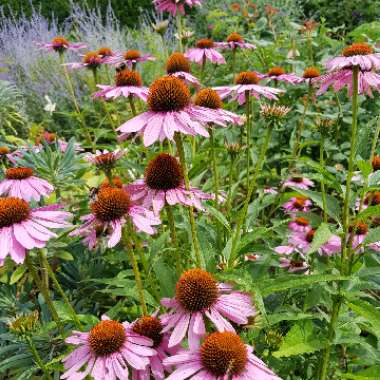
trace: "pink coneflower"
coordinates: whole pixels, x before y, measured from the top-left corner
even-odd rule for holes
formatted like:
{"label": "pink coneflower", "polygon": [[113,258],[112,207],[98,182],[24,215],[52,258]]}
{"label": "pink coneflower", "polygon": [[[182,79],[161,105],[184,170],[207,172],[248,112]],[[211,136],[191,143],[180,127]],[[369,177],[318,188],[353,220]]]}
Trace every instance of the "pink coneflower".
{"label": "pink coneflower", "polygon": [[101,90],[93,94],[93,98],[100,97],[107,99],[114,99],[121,96],[126,97],[136,97],[146,102],[148,96],[149,90],[147,87],[143,87],[141,77],[139,73],[135,71],[131,71],[127,69],[123,69],[125,70],[118,71],[115,76],[115,85],[97,85]]}
{"label": "pink coneflower", "polygon": [[266,194],[278,194],[278,190],[276,188],[268,186],[265,186],[263,190],[263,193]]}
{"label": "pink coneflower", "polygon": [[205,335],[206,331],[204,320],[204,315],[215,325],[218,331],[235,331],[228,319],[239,325],[248,324],[248,317],[255,315],[255,310],[252,305],[249,295],[244,293],[233,291],[231,286],[223,283],[218,283],[211,274],[201,269],[190,269],[182,274],[176,285],[176,294],[174,299],[165,298],[161,300],[162,305],[172,310],[161,317],[161,321],[165,326],[163,332],[173,330],[169,342],[169,347],[175,346],[181,342],[188,332],[188,342],[190,349],[194,349],[198,347],[201,337]]}
{"label": "pink coneflower", "polygon": [[5,179],[0,182],[0,195],[7,195],[13,197],[17,197],[29,201],[34,200],[38,202],[42,197],[48,195],[54,191],[54,187],[45,180],[35,176],[34,175],[33,169],[25,167],[19,167],[17,168],[8,168],[5,172]]}
{"label": "pink coneflower", "polygon": [[[336,92],[340,91],[342,88],[347,87],[349,96],[352,96],[353,87],[352,74],[352,70],[348,69],[344,69],[342,70],[328,73],[321,76],[312,80],[312,83],[316,83],[320,84],[320,87],[316,94],[316,95],[320,95],[326,92],[331,85],[335,93]],[[372,71],[361,71],[361,69],[358,73],[358,94],[365,94],[371,97],[373,96],[372,89],[380,92],[380,75]]]}
{"label": "pink coneflower", "polygon": [[93,164],[98,167],[103,168],[113,168],[118,160],[125,154],[125,150],[119,149],[114,150],[116,151],[111,152],[106,149],[102,151],[98,150],[94,154],[90,153],[87,153],[84,157],[87,161]]}
{"label": "pink coneflower", "polygon": [[280,264],[280,268],[287,269],[289,273],[294,273],[301,272],[305,274],[308,274],[309,267],[307,263],[302,257],[291,259],[284,257],[280,257],[279,260]]}
{"label": "pink coneflower", "polygon": [[281,67],[274,67],[269,70],[267,74],[261,75],[262,78],[272,80],[276,82],[284,82],[292,84],[297,84],[302,82],[303,78],[300,77],[293,73],[286,73],[286,71]]}
{"label": "pink coneflower", "polygon": [[191,136],[201,135],[205,137],[210,136],[204,127],[207,123],[218,122],[215,112],[211,110],[191,104],[191,97],[189,89],[182,80],[172,76],[167,76],[156,80],[150,87],[147,102],[149,110],[129,120],[117,129],[121,132],[120,139],[125,139],[131,133],[138,132],[143,136],[144,146],[149,146],[158,140],[162,141],[166,138],[173,141],[175,132],[183,133]]}
{"label": "pink coneflower", "polygon": [[156,355],[149,357],[150,364],[143,370],[139,370],[133,369],[132,373],[132,378],[135,380],[149,380],[151,375],[156,380],[163,380],[165,377],[165,370],[162,362],[170,355],[175,355],[178,351],[179,347],[170,348],[168,347],[169,339],[167,335],[162,332],[163,326],[160,320],[155,316],[142,316],[132,324],[132,329],[135,333],[151,339],[153,343],[152,348],[156,351]]}
{"label": "pink coneflower", "polygon": [[72,43],[68,41],[68,40],[61,36],[56,36],[52,41],[48,43],[38,43],[37,45],[42,49],[44,49],[50,51],[54,51],[60,53],[62,53],[67,50],[71,50],[73,51],[86,48],[87,46],[86,44],[82,43]]}
{"label": "pink coneflower", "polygon": [[314,182],[305,177],[299,176],[294,176],[290,178],[283,183],[283,187],[293,187],[305,190],[308,190],[309,188],[314,186]]}
{"label": "pink coneflower", "polygon": [[149,364],[149,358],[157,354],[151,347],[153,343],[151,339],[145,337],[133,331],[133,326],[127,322],[120,323],[103,316],[101,321],[97,324],[88,332],[73,331],[72,335],[65,340],[66,343],[79,346],[63,360],[66,371],[60,379],[75,380],[83,379],[89,376],[96,380],[114,379],[123,380],[128,379],[129,365],[132,369],[139,370],[144,370]]}
{"label": "pink coneflower", "polygon": [[372,47],[365,43],[355,43],[345,48],[342,52],[342,56],[335,57],[329,60],[325,63],[325,67],[330,71],[335,71],[345,69],[351,69],[355,66],[358,66],[361,71],[368,71],[380,69],[380,54],[374,53]]}
{"label": "pink coneflower", "polygon": [[294,196],[296,197],[291,197],[288,201],[284,203],[282,207],[283,207],[285,211],[291,214],[295,213],[296,212],[307,212],[309,211],[312,204],[311,200],[304,196]]}
{"label": "pink coneflower", "polygon": [[233,32],[227,37],[226,42],[216,42],[215,45],[216,46],[223,49],[228,49],[232,50],[241,49],[255,49],[256,47],[255,45],[248,43],[244,42],[244,40],[242,36],[238,33],[237,32]]}
{"label": "pink coneflower", "polygon": [[225,380],[229,379],[238,380],[247,380],[251,379],[264,380],[281,380],[281,378],[274,374],[265,364],[265,363],[253,354],[253,348],[245,344],[238,335],[233,332],[224,331],[226,332],[215,332],[207,336],[200,347],[189,351],[182,351],[178,354],[164,360],[164,366],[173,366],[178,367],[166,380]]}
{"label": "pink coneflower", "polygon": [[[373,206],[380,205],[380,191],[374,191],[372,192],[368,192],[364,198],[361,210],[363,210],[370,206]],[[362,198],[358,197],[355,203],[355,206],[357,210],[359,210],[361,201],[361,199]]]}
{"label": "pink coneflower", "polygon": [[49,230],[51,228],[64,228],[70,226],[66,221],[71,215],[70,213],[58,210],[62,207],[59,205],[53,205],[32,209],[26,201],[22,199],[14,197],[0,198],[0,239],[1,243],[0,256],[0,265],[3,265],[5,258],[9,255],[13,261],[19,264],[24,262],[26,251],[35,248],[42,248],[46,246],[46,242],[57,235]]}
{"label": "pink coneflower", "polygon": [[289,222],[288,227],[291,231],[304,232],[306,232],[310,230],[311,229],[309,220],[306,218],[302,217],[298,217]]}
{"label": "pink coneflower", "polygon": [[[360,221],[350,225],[349,230],[351,236],[348,238],[352,240],[352,246],[356,251],[358,253],[362,252],[364,250],[364,246],[363,244],[366,237],[368,233],[368,225],[365,223]],[[380,252],[380,241],[372,243],[371,243],[367,245],[369,248],[377,252]]]}
{"label": "pink coneflower", "polygon": [[317,80],[316,78],[320,77],[321,74],[319,69],[316,67],[308,67],[304,70],[303,75],[303,81],[309,83],[309,84],[312,83]]}
{"label": "pink coneflower", "polygon": [[[296,248],[302,252],[306,254],[309,250],[313,241],[315,234],[315,230],[311,228],[304,231],[292,231],[289,237],[289,242],[292,247]],[[332,235],[327,242],[320,246],[317,252],[321,255],[325,255],[330,256],[337,253],[341,251],[341,239],[336,235]]]}
{"label": "pink coneflower", "polygon": [[108,58],[105,58],[99,55],[97,51],[91,51],[86,53],[86,54],[82,56],[82,61],[80,62],[74,62],[64,63],[64,65],[68,67],[70,69],[78,69],[85,68],[93,70],[95,70],[101,65],[105,63]]}
{"label": "pink coneflower", "polygon": [[200,6],[202,2],[202,0],[153,0],[153,4],[154,4],[157,11],[160,12],[167,12],[174,16],[176,16],[177,12],[178,12],[183,15],[185,15],[185,5],[189,7],[190,8],[194,6]]}
{"label": "pink coneflower", "polygon": [[166,65],[166,70],[168,75],[172,75],[185,81],[185,84],[192,85],[196,88],[200,87],[200,82],[196,77],[191,74],[191,70],[189,61],[183,54],[178,52],[174,52],[168,59]]}
{"label": "pink coneflower", "polygon": [[226,63],[225,59],[222,54],[221,54],[215,49],[215,45],[212,39],[202,39],[196,42],[196,48],[191,48],[185,53],[185,57],[191,61],[199,64],[204,65],[207,59],[212,63],[219,64],[224,64]]}
{"label": "pink coneflower", "polygon": [[246,99],[246,92],[258,99],[262,96],[269,99],[274,100],[278,100],[276,95],[284,92],[284,90],[265,86],[258,85],[260,79],[255,72],[241,72],[235,77],[235,86],[225,86],[215,87],[214,90],[219,94],[222,99],[231,96],[231,100],[237,100],[240,105],[245,103]]}
{"label": "pink coneflower", "polygon": [[216,91],[210,88],[204,88],[197,93],[194,101],[195,105],[209,109],[214,111],[215,118],[214,123],[223,126],[228,124],[244,125],[244,119],[240,116],[236,114],[229,111],[223,109],[223,103],[220,97]]}
{"label": "pink coneflower", "polygon": [[113,51],[109,48],[107,47],[101,47],[96,51],[99,56],[103,58],[111,57],[115,55]]}
{"label": "pink coneflower", "polygon": [[129,50],[123,53],[121,52],[115,53],[113,57],[106,58],[105,63],[114,65],[122,69],[126,66],[130,69],[134,70],[137,64],[148,61],[154,61],[157,59],[148,53],[144,55],[138,50]]}
{"label": "pink coneflower", "polygon": [[160,219],[151,212],[143,207],[134,204],[131,200],[128,192],[122,189],[108,186],[100,189],[95,200],[92,201],[90,205],[92,213],[81,217],[81,219],[84,223],[76,230],[71,233],[70,236],[83,236],[89,248],[93,248],[96,244],[97,236],[103,233],[110,235],[108,241],[108,247],[111,248],[118,244],[121,238],[122,231],[122,227],[126,222],[129,217],[138,231],[142,231],[148,234],[154,234],[155,230],[152,226],[160,224]]}
{"label": "pink coneflower", "polygon": [[150,161],[145,171],[145,178],[141,180],[137,180],[133,184],[126,186],[127,191],[129,192],[132,200],[140,204],[147,209],[153,208],[154,214],[158,216],[163,207],[167,204],[171,205],[180,204],[187,206],[192,206],[200,210],[204,210],[201,202],[205,200],[213,199],[213,195],[205,193],[195,188],[186,189],[184,183],[183,171],[181,166],[175,157],[165,153],[161,153]]}

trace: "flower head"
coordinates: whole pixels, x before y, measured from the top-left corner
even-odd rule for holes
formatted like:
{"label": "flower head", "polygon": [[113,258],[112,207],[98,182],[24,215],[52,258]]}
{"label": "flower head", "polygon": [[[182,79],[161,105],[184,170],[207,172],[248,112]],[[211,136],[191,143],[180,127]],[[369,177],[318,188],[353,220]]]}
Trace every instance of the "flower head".
{"label": "flower head", "polygon": [[202,39],[197,41],[195,48],[191,48],[185,53],[185,57],[191,61],[200,64],[204,64],[206,60],[208,60],[213,63],[218,64],[226,64],[225,58],[215,49],[215,42],[211,39]]}
{"label": "flower head", "polygon": [[191,74],[190,64],[188,59],[180,52],[173,52],[169,57],[166,63],[166,71],[168,75],[172,75],[176,77],[184,80],[187,85],[192,85],[196,88],[200,86],[199,80]]}
{"label": "flower head", "polygon": [[47,43],[38,43],[38,46],[42,49],[48,50],[49,51],[53,51],[57,52],[61,54],[65,52],[67,50],[71,50],[73,51],[85,48],[87,47],[87,45],[82,43],[72,43],[68,41],[65,37],[61,36],[58,36],[53,38],[51,42]]}
{"label": "flower head", "polygon": [[105,61],[106,64],[111,64],[122,70],[126,67],[134,70],[137,64],[148,61],[153,61],[156,59],[152,55],[148,54],[143,54],[138,50],[133,49],[124,52],[120,52],[114,53],[112,57],[108,57]]}
{"label": "flower head", "polygon": [[365,43],[355,43],[343,49],[341,56],[336,57],[329,60],[325,63],[326,68],[330,71],[334,71],[338,70],[347,69],[351,70],[353,66],[358,66],[360,70],[365,71],[375,70],[380,68],[380,54],[374,53],[372,47]]}
{"label": "flower head", "polygon": [[0,183],[0,195],[7,195],[13,197],[17,197],[29,201],[33,200],[38,201],[44,196],[48,195],[54,191],[54,187],[45,180],[35,176],[33,170],[33,169],[25,167],[18,167],[16,168],[8,168],[5,172],[5,178]]}
{"label": "flower head", "polygon": [[371,161],[372,167],[374,171],[380,170],[380,156],[374,156]]}
{"label": "flower head", "polygon": [[235,80],[235,86],[225,86],[215,87],[214,89],[220,96],[223,99],[230,96],[232,100],[237,100],[239,104],[244,104],[246,100],[246,94],[253,96],[258,99],[262,96],[269,99],[274,100],[278,100],[276,95],[284,92],[285,91],[280,89],[264,86],[259,85],[260,78],[256,72],[242,72],[236,75]]}
{"label": "flower head", "polygon": [[296,197],[291,197],[288,201],[284,203],[282,207],[283,207],[285,211],[291,214],[294,214],[294,212],[307,212],[309,211],[312,204],[311,200],[306,197],[302,196],[294,196]]}
{"label": "flower head", "polygon": [[260,107],[260,111],[261,115],[265,118],[273,121],[277,121],[283,118],[290,112],[291,108],[285,106],[281,106],[274,104],[261,104]]}
{"label": "flower head", "polygon": [[176,285],[175,299],[163,299],[161,304],[172,310],[167,314],[162,316],[161,320],[164,325],[164,331],[169,331],[173,329],[169,342],[169,348],[180,343],[188,331],[188,342],[191,350],[198,347],[200,338],[205,335],[206,330],[203,317],[206,316],[216,327],[220,331],[235,331],[228,319],[237,324],[247,324],[249,316],[255,315],[255,311],[251,303],[250,297],[246,294],[233,291],[231,286],[217,282],[211,274],[201,269],[191,269],[182,274]]}
{"label": "flower head", "polygon": [[142,86],[142,80],[140,74],[136,71],[125,69],[116,71],[115,80],[115,85],[97,85],[101,90],[93,94],[93,97],[101,97],[107,99],[114,99],[120,96],[127,97],[137,97],[141,100],[146,101],[148,96],[148,88]]}
{"label": "flower head", "polygon": [[161,153],[151,160],[145,170],[145,176],[143,180],[139,180],[126,187],[127,191],[131,194],[131,199],[141,204],[147,209],[153,208],[154,213],[158,215],[163,207],[167,204],[171,205],[180,204],[187,206],[192,206],[203,211],[202,200],[213,199],[212,195],[204,193],[197,189],[192,187],[188,190],[185,188],[184,183],[183,171],[181,166],[176,158],[166,153]]}
{"label": "flower head", "polygon": [[202,0],[153,0],[153,4],[154,4],[157,11],[160,12],[167,12],[174,16],[179,12],[180,14],[185,15],[185,5],[191,8],[194,6],[200,6],[202,2]]}
{"label": "flower head", "polygon": [[35,248],[42,248],[46,246],[48,240],[53,237],[57,235],[49,230],[51,228],[64,228],[70,226],[66,221],[72,214],[62,211],[57,211],[62,207],[59,205],[53,205],[32,209],[25,200],[15,197],[5,197],[0,199],[0,240],[2,243],[0,253],[0,265],[3,265],[6,256],[10,255],[13,261],[19,264],[24,262],[26,251]]}
{"label": "flower head", "polygon": [[216,117],[216,113],[204,108],[192,104],[190,92],[185,83],[180,79],[173,76],[167,76],[158,79],[151,85],[147,101],[149,110],[129,120],[118,128],[118,131],[122,132],[120,138],[124,139],[132,132],[140,132],[143,136],[145,146],[149,146],[158,140],[162,141],[166,138],[173,140],[175,132],[183,133],[189,135],[201,135],[206,137],[210,136],[204,126],[212,122],[225,127],[225,122],[221,122],[220,117]]}
{"label": "flower head", "polygon": [[244,42],[244,40],[242,36],[238,33],[234,32],[227,36],[226,42],[219,42],[215,44],[218,47],[220,47],[224,49],[229,49],[236,50],[237,48],[244,49],[255,49],[256,47],[255,45],[248,43]]}
{"label": "flower head", "polygon": [[305,177],[299,176],[294,176],[290,178],[283,183],[283,187],[295,187],[297,188],[306,190],[314,186],[314,182]]}
{"label": "flower head", "polygon": [[150,363],[149,358],[157,354],[151,347],[153,343],[150,339],[143,336],[133,331],[133,327],[127,322],[122,323],[103,317],[101,321],[97,324],[88,332],[82,332],[74,331],[72,335],[66,339],[66,343],[79,346],[63,360],[66,371],[61,377],[61,379],[74,380],[79,378],[83,379],[88,375],[97,380],[102,380],[110,378],[121,380],[128,378],[128,366],[135,370],[144,370]]}
{"label": "flower head", "polygon": [[164,366],[176,366],[177,368],[166,380],[202,379],[213,380],[226,379],[230,378],[236,380],[254,379],[269,380],[281,380],[257,357],[253,353],[253,348],[245,344],[238,335],[233,332],[226,331],[224,332],[215,332],[207,336],[200,347],[189,351],[185,351],[164,360]]}
{"label": "flower head", "polygon": [[125,151],[123,150],[118,149],[113,152],[109,152],[108,150],[99,151],[98,149],[95,154],[89,153],[85,156],[85,159],[89,162],[95,165],[95,166],[104,170],[109,170],[113,168],[118,160],[124,155]]}
{"label": "flower head", "polygon": [[304,70],[303,74],[303,78],[306,80],[309,79],[313,79],[319,77],[321,74],[319,69],[315,67],[308,67]]}
{"label": "flower head", "polygon": [[121,238],[122,231],[122,227],[126,222],[126,218],[130,219],[138,231],[142,231],[148,234],[154,234],[155,230],[152,226],[160,224],[160,220],[151,212],[145,208],[137,205],[132,201],[129,194],[125,189],[121,189],[117,187],[104,186],[98,191],[96,199],[90,203],[91,214],[85,215],[81,219],[84,223],[70,234],[70,236],[80,236],[84,237],[86,243],[91,250],[95,247],[99,233],[105,232],[109,235],[108,243],[108,247],[111,248],[118,244]]}
{"label": "flower head", "polygon": [[302,82],[303,80],[302,78],[298,76],[293,73],[286,73],[286,72],[282,67],[276,66],[277,67],[273,67],[264,75],[262,75],[262,78],[266,78],[270,80],[278,81],[282,82],[281,81],[292,84],[297,84]]}
{"label": "flower head", "polygon": [[110,57],[114,55],[113,51],[110,48],[106,47],[100,47],[96,52],[99,56],[103,58],[108,57]]}

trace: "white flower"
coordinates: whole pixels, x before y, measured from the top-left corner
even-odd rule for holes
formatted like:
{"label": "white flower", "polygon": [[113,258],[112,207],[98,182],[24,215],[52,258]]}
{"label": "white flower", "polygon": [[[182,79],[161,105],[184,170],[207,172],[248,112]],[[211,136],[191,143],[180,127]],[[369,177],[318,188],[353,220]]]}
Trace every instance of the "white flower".
{"label": "white flower", "polygon": [[53,103],[48,95],[45,95],[44,97],[47,103],[44,107],[44,110],[50,113],[51,115],[56,109],[56,103]]}

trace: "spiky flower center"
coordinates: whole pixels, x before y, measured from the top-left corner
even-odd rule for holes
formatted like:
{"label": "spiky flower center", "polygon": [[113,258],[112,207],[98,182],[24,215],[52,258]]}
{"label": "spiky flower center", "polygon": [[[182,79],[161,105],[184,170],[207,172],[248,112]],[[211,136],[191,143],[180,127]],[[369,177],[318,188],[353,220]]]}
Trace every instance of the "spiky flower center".
{"label": "spiky flower center", "polygon": [[140,51],[136,50],[128,50],[130,51],[126,51],[123,55],[125,60],[135,60],[141,58],[141,54]]}
{"label": "spiky flower center", "polygon": [[45,142],[49,144],[53,143],[56,139],[56,135],[55,133],[51,133],[47,131],[46,131],[41,134],[41,135],[37,137],[35,141],[37,145],[44,141]]}
{"label": "spiky flower center", "polygon": [[242,37],[239,33],[235,32],[231,33],[227,38],[227,42],[233,42],[242,43],[244,41]]}
{"label": "spiky flower center", "polygon": [[195,100],[196,105],[212,109],[219,109],[223,107],[223,103],[220,97],[216,91],[210,88],[206,88],[201,90],[197,93]]}
{"label": "spiky flower center", "polygon": [[320,70],[318,68],[314,67],[309,67],[305,69],[303,74],[303,78],[308,79],[310,79],[315,78],[320,76]]}
{"label": "spiky flower center", "polygon": [[154,158],[154,159],[150,161],[145,171],[145,182],[148,187],[152,189],[159,190],[164,190],[164,191],[177,188],[182,184],[184,177],[182,168],[180,164],[177,159],[169,154],[165,153],[161,153]]}
{"label": "spiky flower center", "polygon": [[130,206],[130,196],[125,190],[117,188],[110,187],[106,187],[101,189],[98,193],[97,198],[90,206],[93,213],[97,219],[103,222],[109,222],[114,220],[119,219],[125,215],[128,211]]}
{"label": "spiky flower center", "polygon": [[380,203],[380,191],[375,191],[368,193],[365,198],[364,203],[367,205],[379,205]]}
{"label": "spiky flower center", "polygon": [[380,156],[374,156],[372,160],[372,166],[374,171],[380,170]]}
{"label": "spiky flower center", "polygon": [[284,74],[285,74],[285,70],[281,67],[274,67],[270,69],[267,74],[269,75],[267,76],[280,76]]}
{"label": "spiky flower center", "polygon": [[126,340],[126,334],[123,325],[119,322],[111,320],[103,320],[96,325],[90,330],[89,337],[89,344],[91,349],[96,356],[106,356],[119,351],[122,346]]}
{"label": "spiky flower center", "polygon": [[118,71],[115,76],[115,80],[116,86],[130,86],[141,87],[142,83],[142,81],[141,77],[139,73],[135,71],[131,71],[127,69],[123,69],[125,70]]}
{"label": "spiky flower center", "polygon": [[302,226],[308,226],[309,224],[309,220],[306,218],[302,217],[298,217],[294,220],[297,225]]}
{"label": "spiky flower center", "polygon": [[60,52],[62,52],[68,48],[69,44],[69,43],[65,38],[61,36],[56,36],[58,37],[53,38],[52,43],[51,41],[54,50]]}
{"label": "spiky flower center", "polygon": [[114,185],[111,185],[108,179],[105,179],[100,186],[100,190],[101,189],[109,187],[113,187],[120,188],[120,190],[123,186],[123,182],[120,177],[116,176],[112,178],[112,184]]}
{"label": "spiky flower center", "polygon": [[204,49],[209,49],[214,47],[214,43],[212,39],[199,39],[196,44],[197,48]]}
{"label": "spiky flower center", "polygon": [[10,153],[10,149],[8,147],[4,146],[0,146],[0,156],[5,155]]}
{"label": "spiky flower center", "polygon": [[349,232],[352,232],[357,235],[363,235],[367,233],[368,231],[368,225],[365,223],[361,222],[357,222],[349,226]]}
{"label": "spiky flower center", "polygon": [[84,63],[90,68],[97,68],[101,63],[101,57],[98,53],[94,51],[89,51],[91,52],[86,53],[83,58],[83,63]]}
{"label": "spiky flower center", "polygon": [[147,103],[151,111],[158,112],[162,112],[179,111],[185,108],[190,102],[190,92],[188,88],[182,80],[175,77],[168,76],[157,79],[150,87]]}
{"label": "spiky flower center", "polygon": [[97,50],[97,54],[102,57],[109,57],[113,55],[113,53],[111,49],[107,47],[102,47]]}
{"label": "spiky flower center", "polygon": [[176,299],[184,309],[190,312],[195,312],[210,308],[218,298],[218,286],[216,281],[212,275],[206,271],[197,268],[195,269],[190,269],[182,274],[176,285]]}
{"label": "spiky flower center", "polygon": [[365,43],[355,43],[343,49],[342,54],[343,56],[348,57],[359,55],[368,55],[373,53],[373,49],[372,47]]}
{"label": "spiky flower center", "polygon": [[116,161],[117,160],[113,152],[109,152],[105,153],[99,154],[95,156],[95,163],[97,166],[104,167],[112,167]]}
{"label": "spiky flower center", "polygon": [[215,376],[219,378],[223,378],[226,376],[236,377],[245,370],[248,359],[247,349],[239,336],[231,332],[215,332],[208,336],[203,343],[200,350],[201,360],[204,367]]}
{"label": "spiky flower center", "polygon": [[5,176],[7,179],[18,180],[26,179],[32,176],[33,176],[33,170],[30,168],[25,167],[22,167],[18,168],[8,168],[5,173]]}
{"label": "spiky flower center", "polygon": [[306,237],[306,241],[310,243],[313,241],[315,235],[315,231],[316,230],[312,229],[311,230],[307,232]]}
{"label": "spiky flower center", "polygon": [[150,316],[143,316],[136,321],[133,326],[133,331],[136,333],[149,338],[153,341],[153,348],[158,347],[161,343],[163,338],[162,329],[163,327],[160,320],[158,318]]}
{"label": "spiky flower center", "polygon": [[171,54],[167,61],[166,66],[166,70],[168,74],[172,74],[178,72],[185,72],[190,73],[191,69],[190,68],[190,64],[188,60],[182,53],[178,52],[173,52],[175,53]]}
{"label": "spiky flower center", "polygon": [[305,207],[306,201],[309,199],[306,197],[300,196],[296,196],[294,202],[294,207],[298,209],[303,209],[301,208]]}
{"label": "spiky flower center", "polygon": [[291,179],[292,182],[298,183],[302,183],[303,181],[303,177],[299,176],[293,176]]}
{"label": "spiky flower center", "polygon": [[304,261],[302,260],[297,260],[295,259],[290,261],[290,267],[297,268],[303,268],[304,266]]}
{"label": "spiky flower center", "polygon": [[260,79],[259,78],[256,73],[252,72],[241,72],[236,76],[235,81],[236,84],[243,85],[258,84]]}
{"label": "spiky flower center", "polygon": [[30,214],[30,208],[27,202],[22,199],[13,197],[9,197],[5,198],[0,198],[0,228],[7,227],[27,220]]}

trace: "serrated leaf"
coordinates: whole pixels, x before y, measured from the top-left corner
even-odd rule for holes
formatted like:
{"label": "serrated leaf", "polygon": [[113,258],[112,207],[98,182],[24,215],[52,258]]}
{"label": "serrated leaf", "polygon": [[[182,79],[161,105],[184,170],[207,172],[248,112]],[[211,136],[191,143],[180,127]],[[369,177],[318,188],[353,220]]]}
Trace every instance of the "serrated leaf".
{"label": "serrated leaf", "polygon": [[298,275],[288,275],[280,277],[273,279],[263,281],[258,284],[260,288],[263,295],[264,296],[268,295],[272,293],[283,291],[291,289],[302,288],[311,285],[323,282],[340,281],[347,280],[350,278],[346,276],[326,274],[328,275],[320,274],[300,276]]}
{"label": "serrated leaf", "polygon": [[273,356],[278,358],[281,357],[286,357],[308,353],[311,353],[319,350],[325,347],[326,341],[316,336],[313,326],[312,321],[307,321],[294,325],[289,331],[285,337],[278,351],[274,352]]}
{"label": "serrated leaf", "polygon": [[322,223],[317,229],[313,238],[312,243],[308,252],[308,254],[312,253],[316,251],[325,243],[331,238],[332,234],[327,223]]}
{"label": "serrated leaf", "polygon": [[362,300],[358,301],[353,301],[348,304],[349,308],[357,314],[361,316],[372,326],[377,337],[380,338],[380,311],[371,304],[365,301]]}

